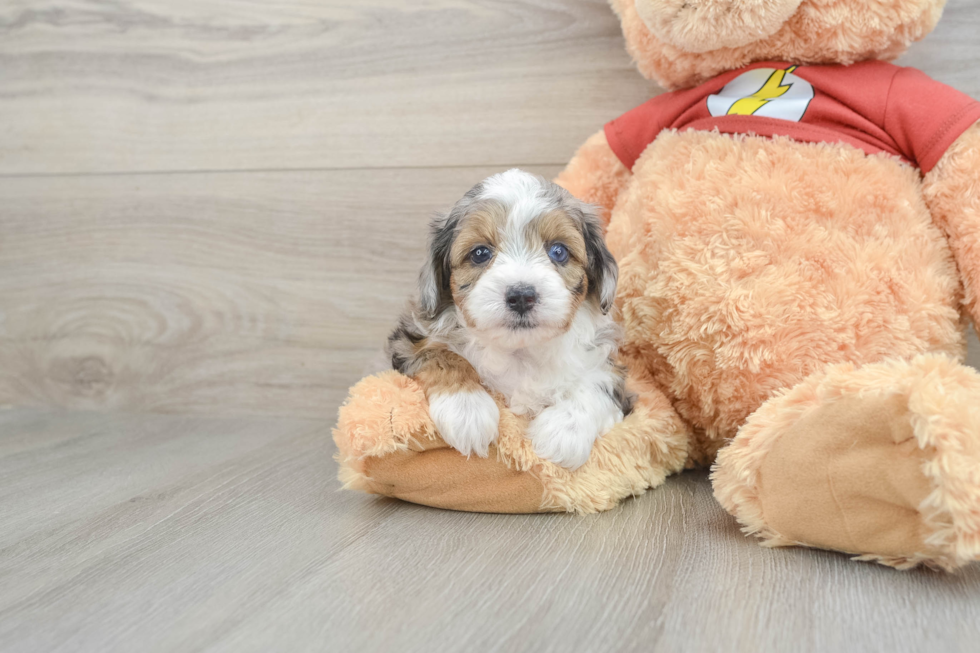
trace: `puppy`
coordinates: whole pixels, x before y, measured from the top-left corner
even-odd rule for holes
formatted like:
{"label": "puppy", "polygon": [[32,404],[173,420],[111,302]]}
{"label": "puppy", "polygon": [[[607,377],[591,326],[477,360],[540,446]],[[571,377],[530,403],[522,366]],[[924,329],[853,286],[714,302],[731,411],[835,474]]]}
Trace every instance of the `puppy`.
{"label": "puppy", "polygon": [[595,440],[631,411],[632,400],[625,390],[625,370],[614,362],[621,331],[609,315],[615,295],[618,267],[604,243],[596,210],[543,178],[515,169],[493,176],[475,186],[445,215],[431,224],[429,259],[421,270],[418,301],[412,303],[389,338],[387,349],[394,369],[420,380],[427,389],[431,418],[445,442],[462,453],[485,456],[498,431],[499,411],[488,391],[500,394],[514,413],[531,417],[527,432],[538,456],[573,470],[587,461]]}

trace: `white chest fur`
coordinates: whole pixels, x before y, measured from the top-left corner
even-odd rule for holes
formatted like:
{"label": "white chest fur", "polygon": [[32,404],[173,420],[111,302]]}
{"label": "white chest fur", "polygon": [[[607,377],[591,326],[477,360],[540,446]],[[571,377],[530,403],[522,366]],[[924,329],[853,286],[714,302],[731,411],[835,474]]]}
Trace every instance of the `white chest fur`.
{"label": "white chest fur", "polygon": [[504,396],[509,408],[516,414],[532,417],[544,409],[570,397],[585,388],[601,393],[610,392],[616,381],[608,361],[616,345],[618,328],[609,316],[589,315],[587,311],[580,311],[567,332],[546,342],[515,350],[499,348],[469,336],[454,349],[470,362],[487,388]]}

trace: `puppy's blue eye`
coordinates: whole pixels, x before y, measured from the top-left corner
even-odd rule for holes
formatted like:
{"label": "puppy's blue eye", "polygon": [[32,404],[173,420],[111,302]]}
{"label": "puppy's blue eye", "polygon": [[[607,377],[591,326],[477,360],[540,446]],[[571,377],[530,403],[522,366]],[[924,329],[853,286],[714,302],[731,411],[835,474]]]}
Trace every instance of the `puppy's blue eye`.
{"label": "puppy's blue eye", "polygon": [[488,262],[492,256],[491,250],[485,246],[479,246],[471,251],[470,255],[470,259],[474,264],[479,265]]}
{"label": "puppy's blue eye", "polygon": [[548,251],[549,257],[556,263],[564,263],[568,260],[569,254],[568,249],[562,244],[556,243],[551,245]]}

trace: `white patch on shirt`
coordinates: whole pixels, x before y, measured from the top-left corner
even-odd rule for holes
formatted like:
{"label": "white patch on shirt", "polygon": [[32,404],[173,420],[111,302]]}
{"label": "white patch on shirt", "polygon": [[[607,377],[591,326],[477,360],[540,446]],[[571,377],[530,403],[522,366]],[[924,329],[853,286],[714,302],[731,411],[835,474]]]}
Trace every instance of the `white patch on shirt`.
{"label": "white patch on shirt", "polygon": [[790,72],[797,68],[794,66],[787,69],[757,68],[743,73],[727,84],[719,93],[708,96],[707,105],[710,114],[715,117],[730,115],[751,115],[797,122],[801,121],[815,93],[812,84]]}

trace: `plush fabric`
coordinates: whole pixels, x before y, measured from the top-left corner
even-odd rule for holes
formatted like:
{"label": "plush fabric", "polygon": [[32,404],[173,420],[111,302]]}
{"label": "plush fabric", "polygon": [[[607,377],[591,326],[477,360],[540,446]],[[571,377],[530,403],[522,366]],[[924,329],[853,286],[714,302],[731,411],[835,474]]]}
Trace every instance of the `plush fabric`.
{"label": "plush fabric", "polygon": [[[663,41],[652,33],[636,10],[636,5],[659,0],[611,0],[610,4],[620,17],[628,51],[642,74],[670,90],[695,86],[723,72],[736,69],[757,61],[785,61],[801,64],[846,64],[873,59],[891,60],[903,53],[909,45],[931,32],[940,18],[946,0],[888,0],[871,2],[864,0],[804,0],[786,22],[770,37],[754,40],[737,47],[726,47],[700,52],[681,48]],[[723,7],[731,4],[731,0],[709,0],[695,4]]]}
{"label": "plush fabric", "polygon": [[604,132],[599,132],[590,137],[555,181],[581,200],[603,208],[602,217],[607,225],[610,218],[612,209],[621,191],[630,183],[632,176],[630,169],[623,165],[618,157],[609,146]]}
{"label": "plush fabric", "polygon": [[[601,130],[587,140],[556,180],[577,196],[603,208],[607,242],[621,269],[615,311],[626,333],[619,356],[628,369],[627,387],[638,395],[637,409],[598,441],[587,464],[573,473],[537,458],[523,432],[527,423],[501,405],[500,435],[488,458],[466,458],[443,443],[428,416],[425,387],[393,372],[367,378],[353,388],[334,432],[341,478],[347,487],[442,508],[497,512],[602,511],[658,485],[685,468],[711,465],[715,496],[742,526],[768,546],[801,545],[831,549],[903,569],[922,564],[953,570],[980,558],[980,375],[963,365],[966,323],[980,315],[980,129],[980,123],[964,130],[927,174],[888,153],[870,154],[845,143],[805,143],[781,136],[667,130],[659,132],[628,169],[619,159]],[[944,4],[939,0],[790,0],[768,3],[749,0],[739,12],[724,10],[730,0],[611,0],[641,73],[671,87],[685,87],[759,60],[841,64],[894,56],[934,27]],[[728,46],[711,49],[712,33]],[[769,8],[793,13],[762,15]]]}
{"label": "plush fabric", "polygon": [[980,127],[978,123],[961,136],[946,153],[935,169],[926,176],[923,191],[926,203],[935,221],[947,236],[965,287],[965,307],[975,323],[980,323],[980,218]]}
{"label": "plush fabric", "polygon": [[668,474],[681,470],[687,457],[691,432],[663,395],[641,371],[631,371],[628,388],[637,395],[635,410],[597,443],[587,464],[573,472],[537,458],[523,432],[527,421],[514,415],[498,400],[501,416],[499,437],[488,458],[466,457],[451,449],[438,436],[429,417],[424,390],[417,382],[392,371],[366,378],[352,388],[350,397],[341,409],[334,437],[337,444],[341,479],[348,488],[389,496],[436,507],[481,512],[521,513],[562,511],[588,513],[610,509],[625,497],[634,496],[662,483]]}
{"label": "plush fabric", "polygon": [[787,391],[781,391],[751,416],[731,445],[722,450],[712,473],[716,497],[744,525],[746,532],[761,536],[768,546],[799,544],[842,550],[906,569],[923,562],[950,570],[980,557],[980,468],[976,467],[980,456],[980,374],[943,355],[921,355],[908,360],[891,360],[858,368],[851,364],[833,366]]}
{"label": "plush fabric", "polygon": [[622,354],[643,362],[672,399],[679,414],[714,440],[732,438],[746,418],[777,390],[793,386],[832,363],[877,361],[889,356],[910,357],[927,350],[962,356],[965,344],[959,312],[961,289],[953,258],[942,232],[934,225],[920,195],[917,171],[883,156],[869,157],[851,147],[797,143],[784,138],[734,137],[707,132],[664,133],[644,153],[635,166],[633,183],[622,193],[609,225],[607,243],[620,264],[618,298],[626,330]]}

